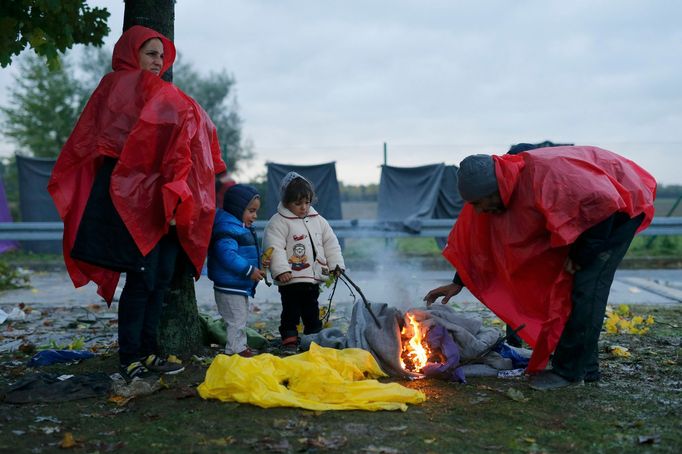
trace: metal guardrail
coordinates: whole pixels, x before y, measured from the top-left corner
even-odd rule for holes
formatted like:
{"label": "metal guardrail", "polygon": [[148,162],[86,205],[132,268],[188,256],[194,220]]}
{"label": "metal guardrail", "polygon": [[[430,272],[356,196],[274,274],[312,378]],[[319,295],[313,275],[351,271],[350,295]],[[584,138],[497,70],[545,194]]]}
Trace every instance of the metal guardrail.
{"label": "metal guardrail", "polygon": [[[359,220],[334,220],[328,221],[339,238],[372,238],[425,237],[447,237],[456,219],[431,219],[413,223],[409,227],[401,222],[388,222],[363,219]],[[14,223],[0,222],[0,240],[38,241],[53,240],[61,240],[63,232],[63,222],[18,222]],[[682,217],[655,217],[651,225],[640,234],[644,235],[682,235]],[[266,221],[258,221],[253,224],[259,235],[263,234]]]}

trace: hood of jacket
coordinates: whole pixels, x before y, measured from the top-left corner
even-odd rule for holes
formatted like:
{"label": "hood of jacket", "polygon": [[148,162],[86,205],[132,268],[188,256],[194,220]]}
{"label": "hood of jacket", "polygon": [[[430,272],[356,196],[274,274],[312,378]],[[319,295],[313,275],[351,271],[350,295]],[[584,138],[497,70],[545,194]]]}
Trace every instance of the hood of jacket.
{"label": "hood of jacket", "polygon": [[[288,219],[299,219],[299,217],[293,213],[288,209],[280,202],[278,205],[277,210],[280,215]],[[313,208],[312,204],[309,209],[308,213],[306,217],[317,216],[319,213]]]}
{"label": "hood of jacket", "polygon": [[125,70],[139,70],[139,50],[146,41],[150,39],[157,38],[161,40],[164,50],[163,66],[159,75],[163,75],[174,62],[176,55],[176,50],[174,44],[170,40],[160,33],[147,27],[136,25],[126,30],[115,44],[112,57],[112,68],[114,71]]}

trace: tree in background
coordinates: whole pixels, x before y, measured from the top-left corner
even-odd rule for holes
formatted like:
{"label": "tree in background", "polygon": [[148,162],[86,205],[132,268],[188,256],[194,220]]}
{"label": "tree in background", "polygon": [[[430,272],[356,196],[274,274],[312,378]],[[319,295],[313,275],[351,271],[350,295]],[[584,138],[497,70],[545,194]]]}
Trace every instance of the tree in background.
{"label": "tree in background", "polygon": [[63,53],[75,44],[90,44],[102,46],[104,37],[110,32],[106,22],[110,12],[103,8],[89,8],[84,0],[11,0],[2,2],[2,15],[0,19],[0,66],[5,67],[11,64],[13,56],[19,54],[29,45],[37,54],[46,58],[50,69],[56,69],[60,66],[59,52]]}
{"label": "tree in background", "polygon": [[28,54],[20,62],[20,70],[9,92],[7,106],[0,107],[0,111],[3,115],[2,130],[4,135],[17,145],[17,153],[34,157],[53,158],[57,156],[70,134],[80,113],[84,106],[90,93],[80,80],[73,76],[74,66],[71,58],[65,58],[59,68],[51,70],[46,66],[44,60],[32,54]]}
{"label": "tree in background", "polygon": [[191,65],[180,61],[174,65],[174,83],[199,103],[206,111],[216,126],[223,159],[227,165],[228,172],[232,173],[239,169],[240,164],[253,159],[252,143],[242,140],[242,120],[239,114],[239,106],[234,92],[235,78],[224,70],[218,73],[210,73],[204,76],[200,75]]}

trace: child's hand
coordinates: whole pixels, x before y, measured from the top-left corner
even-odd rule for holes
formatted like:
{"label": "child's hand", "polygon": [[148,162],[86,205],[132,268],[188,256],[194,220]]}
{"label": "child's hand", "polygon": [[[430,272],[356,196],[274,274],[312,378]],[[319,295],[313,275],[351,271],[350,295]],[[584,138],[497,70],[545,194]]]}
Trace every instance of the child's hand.
{"label": "child's hand", "polygon": [[265,272],[259,269],[253,269],[255,270],[251,273],[250,278],[251,280],[257,282],[261,280],[265,277]]}
{"label": "child's hand", "polygon": [[292,273],[290,272],[286,272],[277,276],[276,279],[277,280],[282,283],[284,283],[289,282],[292,278]]}

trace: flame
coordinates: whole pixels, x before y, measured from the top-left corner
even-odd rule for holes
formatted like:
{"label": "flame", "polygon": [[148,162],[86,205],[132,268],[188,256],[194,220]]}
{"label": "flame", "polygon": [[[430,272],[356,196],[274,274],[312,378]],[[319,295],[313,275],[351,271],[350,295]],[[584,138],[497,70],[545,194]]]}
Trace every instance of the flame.
{"label": "flame", "polygon": [[[424,341],[422,331],[419,324],[412,315],[406,314],[410,324],[411,330],[413,333],[409,341],[403,343],[402,352],[400,362],[403,369],[407,370],[403,357],[410,363],[410,370],[421,371],[423,367],[427,364],[430,352]],[[405,336],[409,335],[407,330],[408,326],[406,325],[402,330],[401,334]]]}

